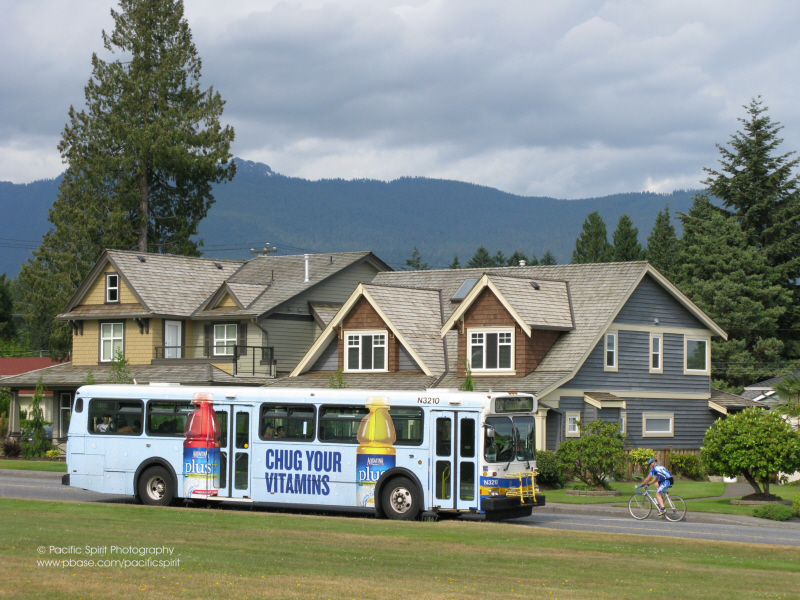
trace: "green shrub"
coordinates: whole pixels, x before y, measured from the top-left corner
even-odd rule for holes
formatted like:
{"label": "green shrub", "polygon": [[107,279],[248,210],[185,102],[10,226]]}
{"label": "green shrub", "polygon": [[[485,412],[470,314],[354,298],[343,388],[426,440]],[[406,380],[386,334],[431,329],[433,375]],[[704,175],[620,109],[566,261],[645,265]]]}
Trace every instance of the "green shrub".
{"label": "green shrub", "polygon": [[625,434],[619,433],[619,425],[615,423],[610,423],[599,420],[586,425],[578,422],[581,437],[568,439],[561,443],[556,453],[559,462],[563,465],[565,474],[593,487],[608,487],[607,480],[611,477],[617,476],[625,460],[624,445]]}
{"label": "green shrub", "polygon": [[642,475],[644,475],[647,463],[652,458],[658,458],[655,450],[648,448],[634,448],[628,454],[628,460],[633,466],[635,471],[637,466],[639,465]]}
{"label": "green shrub", "polygon": [[35,458],[44,457],[47,451],[54,449],[53,445],[46,436],[45,429],[46,422],[43,417],[43,412],[40,407],[40,403],[43,397],[43,391],[42,378],[40,377],[36,387],[36,391],[32,401],[28,415],[30,418],[27,425],[22,428],[22,454],[24,458]]}
{"label": "green shrub", "polygon": [[52,449],[54,450],[48,450],[45,454],[47,458],[57,458],[61,455],[61,451],[57,449]]}
{"label": "green shrub", "polygon": [[16,458],[20,456],[22,452],[22,447],[18,439],[12,438],[8,438],[2,443],[3,452],[4,456],[10,458]]}
{"label": "green shrub", "polygon": [[689,454],[682,454],[670,453],[669,458],[670,470],[675,474],[683,475],[692,479],[700,479],[703,475],[702,464],[699,455]]}
{"label": "green shrub", "polygon": [[536,463],[539,474],[537,478],[537,482],[545,485],[552,486],[558,485],[562,488],[566,481],[563,466],[558,459],[555,452],[544,450],[536,452]]}
{"label": "green shrub", "polygon": [[791,519],[795,516],[795,510],[789,506],[781,504],[766,504],[755,507],[753,511],[753,516],[778,521],[785,521]]}
{"label": "green shrub", "polygon": [[800,494],[799,494],[795,496],[795,497],[792,505],[799,518],[800,516]]}
{"label": "green shrub", "polygon": [[590,491],[594,489],[593,487],[584,483],[576,483],[571,486],[571,489],[581,491]]}

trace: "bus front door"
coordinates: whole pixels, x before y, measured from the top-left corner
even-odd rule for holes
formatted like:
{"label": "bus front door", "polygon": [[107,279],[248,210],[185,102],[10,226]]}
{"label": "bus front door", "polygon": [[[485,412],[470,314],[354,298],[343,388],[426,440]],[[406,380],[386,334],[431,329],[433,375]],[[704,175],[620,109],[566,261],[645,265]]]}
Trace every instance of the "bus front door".
{"label": "bus front door", "polygon": [[469,510],[478,508],[477,493],[477,433],[478,413],[472,413],[449,411],[432,411],[434,442],[432,477],[433,505],[445,509]]}
{"label": "bus front door", "polygon": [[216,414],[220,424],[220,480],[218,498],[250,498],[251,444],[251,427],[250,418],[251,408],[246,406],[222,406],[216,407]]}

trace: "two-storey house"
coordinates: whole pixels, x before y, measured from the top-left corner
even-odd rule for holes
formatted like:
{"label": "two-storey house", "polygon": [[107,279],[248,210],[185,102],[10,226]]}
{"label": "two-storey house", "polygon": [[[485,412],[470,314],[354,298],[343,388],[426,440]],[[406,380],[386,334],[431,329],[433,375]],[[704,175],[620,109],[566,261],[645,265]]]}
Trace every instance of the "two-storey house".
{"label": "two-storey house", "polygon": [[535,393],[541,401],[536,421],[538,449],[555,449],[564,439],[580,435],[579,424],[601,419],[618,423],[633,447],[699,449],[705,431],[719,416],[744,407],[740,398],[711,389],[711,341],[714,336],[726,339],[726,332],[647,262],[618,263],[382,273],[356,288],[288,378],[277,381],[272,385],[310,387],[324,384],[333,369],[341,369],[349,387],[380,389],[417,389],[434,393],[436,388],[459,388],[470,371],[476,391],[514,391]]}
{"label": "two-storey house", "polygon": [[[12,389],[11,434],[19,433],[17,402],[20,390],[33,388],[40,377],[47,390],[56,391],[59,402],[69,407],[75,390],[90,379],[102,384],[109,381],[112,363],[120,356],[127,361],[130,374],[137,383],[163,382],[204,385],[262,385],[293,369],[357,284],[370,280],[379,272],[390,268],[370,252],[282,256],[259,256],[247,262],[106,250],[57,319],[70,324],[73,336],[71,361],[0,380],[0,386]],[[54,425],[54,439],[65,439],[68,416]]]}

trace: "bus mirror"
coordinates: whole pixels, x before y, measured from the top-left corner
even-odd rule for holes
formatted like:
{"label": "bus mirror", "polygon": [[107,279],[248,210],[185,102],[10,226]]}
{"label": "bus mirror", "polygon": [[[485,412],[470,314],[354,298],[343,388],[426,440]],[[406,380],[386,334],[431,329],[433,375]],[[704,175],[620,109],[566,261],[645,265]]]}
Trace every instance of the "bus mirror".
{"label": "bus mirror", "polygon": [[493,426],[491,425],[484,425],[484,426],[486,430],[486,437],[493,439],[495,438],[495,430]]}

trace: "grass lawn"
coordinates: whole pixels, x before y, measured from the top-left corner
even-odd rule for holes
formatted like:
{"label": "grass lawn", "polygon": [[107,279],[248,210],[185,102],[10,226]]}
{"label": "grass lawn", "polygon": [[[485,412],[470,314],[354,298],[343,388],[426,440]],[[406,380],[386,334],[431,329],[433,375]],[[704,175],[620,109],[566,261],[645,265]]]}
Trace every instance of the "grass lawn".
{"label": "grass lawn", "polygon": [[[687,502],[687,511],[719,513],[751,516],[755,507],[751,506],[730,505],[730,499],[709,500],[699,500]],[[772,485],[769,492],[786,500],[794,501],[795,497],[800,493],[800,487],[796,486],[780,486]],[[683,496],[683,494],[679,493],[677,494]]]}
{"label": "grass lawn", "polygon": [[[126,599],[216,598],[357,599],[440,599],[531,598],[564,599],[589,598],[799,598],[800,561],[796,560],[798,548],[554,530],[481,522],[402,523],[372,519],[189,508],[172,508],[0,499],[3,526],[0,530],[0,597],[57,599],[98,598]],[[88,559],[87,554],[57,555],[49,547],[108,547],[108,552],[98,558],[132,558],[110,553],[110,546],[174,547],[172,558],[181,564],[163,568],[59,567],[37,566],[37,559]]]}
{"label": "grass lawn", "polygon": [[0,469],[25,470],[41,471],[60,472],[67,473],[67,467],[65,462],[28,460],[10,459],[0,459]]}
{"label": "grass lawn", "polygon": [[[628,499],[635,493],[634,487],[638,484],[634,482],[611,482],[612,488],[622,491],[620,496],[604,497],[576,496],[567,496],[564,489],[558,490],[548,490],[544,492],[547,502],[574,504],[595,504],[599,503],[610,504],[619,503],[623,501],[627,504]],[[724,492],[726,484],[713,482],[677,481],[673,488],[677,494],[685,499],[719,496]],[[651,492],[655,488],[651,486]]]}

